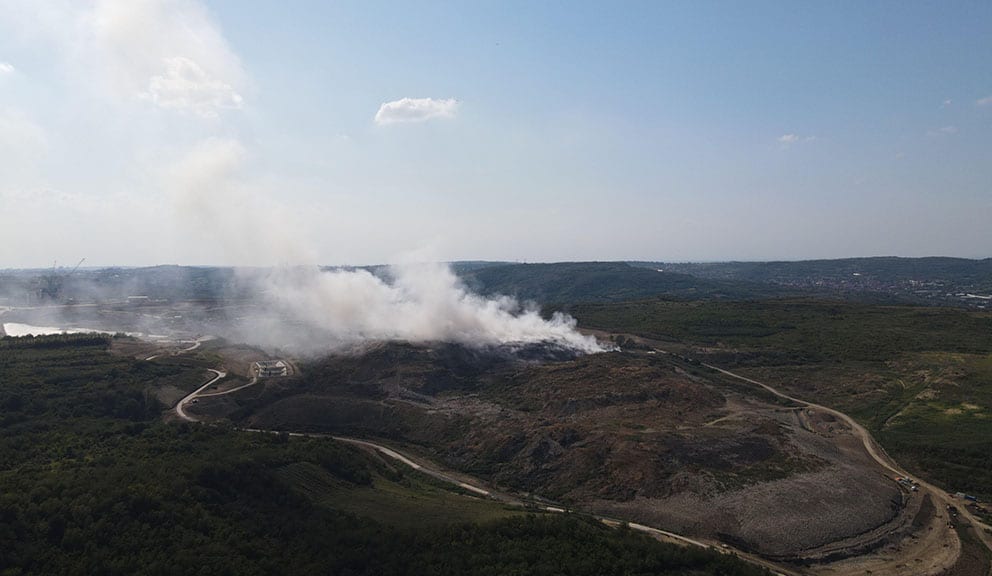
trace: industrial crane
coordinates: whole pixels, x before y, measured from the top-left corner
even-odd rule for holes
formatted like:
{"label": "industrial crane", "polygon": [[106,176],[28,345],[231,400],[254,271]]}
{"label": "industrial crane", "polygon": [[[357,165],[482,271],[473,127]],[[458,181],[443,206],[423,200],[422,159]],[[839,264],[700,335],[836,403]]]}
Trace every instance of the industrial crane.
{"label": "industrial crane", "polygon": [[57,300],[61,297],[64,280],[75,273],[85,260],[87,258],[83,257],[72,270],[64,274],[57,273],[57,261],[53,263],[52,273],[50,275],[43,277],[43,286],[40,291],[41,297],[53,300]]}

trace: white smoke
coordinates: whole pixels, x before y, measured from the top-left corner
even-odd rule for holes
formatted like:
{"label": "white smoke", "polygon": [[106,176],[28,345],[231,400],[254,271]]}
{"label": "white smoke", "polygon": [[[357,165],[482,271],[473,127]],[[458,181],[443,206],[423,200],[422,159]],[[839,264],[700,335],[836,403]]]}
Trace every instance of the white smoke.
{"label": "white smoke", "polygon": [[446,264],[408,264],[391,267],[386,279],[363,269],[320,271],[289,210],[282,209],[267,192],[246,184],[239,176],[247,153],[238,141],[211,139],[193,148],[170,172],[168,183],[181,221],[191,226],[190,233],[201,236],[207,245],[242,263],[257,259],[255,263],[277,268],[245,270],[242,277],[254,285],[261,301],[252,313],[236,319],[237,336],[260,345],[313,353],[341,348],[369,341],[450,342],[473,346],[518,345],[545,343],[585,353],[604,351],[595,339],[577,332],[575,319],[559,313],[546,320],[534,307],[524,307],[509,297],[484,297],[470,292]]}
{"label": "white smoke", "polygon": [[448,266],[441,264],[410,264],[391,267],[391,281],[379,277],[366,270],[344,270],[322,271],[315,268],[276,269],[264,280],[265,300],[271,307],[270,311],[286,319],[293,325],[315,329],[309,332],[324,335],[328,346],[347,345],[372,340],[398,340],[414,342],[440,341],[475,346],[512,345],[547,343],[585,353],[604,351],[594,338],[580,334],[575,328],[575,320],[568,316],[556,313],[551,319],[543,319],[536,309],[521,307],[516,300],[506,297],[486,298],[469,292]]}

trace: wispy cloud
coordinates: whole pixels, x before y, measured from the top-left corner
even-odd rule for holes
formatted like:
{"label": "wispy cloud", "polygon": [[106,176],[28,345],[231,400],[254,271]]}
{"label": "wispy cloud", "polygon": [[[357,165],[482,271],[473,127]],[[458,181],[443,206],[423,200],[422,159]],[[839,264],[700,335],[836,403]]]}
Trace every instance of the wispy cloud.
{"label": "wispy cloud", "polygon": [[943,100],[940,106],[940,109],[944,109],[949,107],[953,104],[953,100],[951,99],[946,99],[944,100]]}
{"label": "wispy cloud", "polygon": [[147,91],[140,95],[162,108],[188,112],[204,117],[216,117],[221,110],[242,108],[243,97],[229,84],[212,77],[193,60],[182,57],[170,57],[163,60],[165,69],[163,73],[150,78]]}
{"label": "wispy cloud", "polygon": [[976,100],[976,104],[980,106],[988,106],[992,105],[992,95],[990,95]]}
{"label": "wispy cloud", "polygon": [[816,140],[816,136],[803,136],[792,133],[788,133],[780,136],[776,139],[779,143],[785,146],[803,142],[811,142]]}
{"label": "wispy cloud", "polygon": [[207,8],[201,0],[103,0],[92,2],[36,2],[28,0],[0,0],[0,6],[14,5],[12,17],[17,28],[29,30],[52,46],[76,92],[86,92],[119,105],[135,101],[151,102],[162,108],[188,111],[201,116],[213,116],[223,109],[241,107],[242,97],[250,83],[238,57],[234,52]]}
{"label": "wispy cloud", "polygon": [[7,74],[11,73],[15,71],[15,67],[11,64],[7,62],[0,61],[0,74]]}
{"label": "wispy cloud", "polygon": [[407,123],[424,122],[436,118],[453,118],[456,113],[459,103],[456,99],[410,98],[402,98],[402,99],[384,103],[380,107],[375,116],[374,120],[377,125],[385,125],[397,123]]}

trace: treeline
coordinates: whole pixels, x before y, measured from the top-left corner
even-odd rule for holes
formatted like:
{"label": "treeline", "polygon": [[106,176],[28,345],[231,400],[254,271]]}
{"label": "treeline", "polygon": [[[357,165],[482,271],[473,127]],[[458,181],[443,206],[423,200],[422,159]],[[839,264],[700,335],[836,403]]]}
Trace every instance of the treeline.
{"label": "treeline", "polygon": [[908,352],[937,351],[984,354],[992,350],[992,319],[986,314],[955,309],[906,306],[878,306],[823,300],[791,299],[735,302],[679,302],[658,300],[574,306],[571,313],[586,327],[631,333],[655,339],[776,354],[774,364],[816,362],[869,361],[888,360]]}
{"label": "treeline", "polygon": [[62,334],[37,336],[31,335],[20,337],[3,336],[0,340],[0,349],[14,349],[37,348],[48,349],[66,347],[89,346],[100,346],[105,347],[109,346],[112,338],[110,335],[97,333],[66,333]]}

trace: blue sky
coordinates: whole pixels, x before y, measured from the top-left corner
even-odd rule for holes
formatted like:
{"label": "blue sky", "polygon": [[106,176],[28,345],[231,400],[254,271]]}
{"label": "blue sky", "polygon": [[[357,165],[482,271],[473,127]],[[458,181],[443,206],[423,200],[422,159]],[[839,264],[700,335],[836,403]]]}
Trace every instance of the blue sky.
{"label": "blue sky", "polygon": [[415,3],[324,2],[0,0],[0,269],[79,259],[100,265],[182,264],[374,263],[416,258],[549,261],[605,259],[752,260],[887,255],[992,257],[992,3],[875,2]]}

